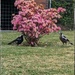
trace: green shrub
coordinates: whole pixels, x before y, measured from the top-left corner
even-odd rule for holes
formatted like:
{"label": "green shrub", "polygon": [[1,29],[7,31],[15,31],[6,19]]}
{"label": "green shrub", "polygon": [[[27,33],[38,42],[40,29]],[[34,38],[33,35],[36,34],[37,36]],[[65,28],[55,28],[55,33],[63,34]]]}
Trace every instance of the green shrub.
{"label": "green shrub", "polygon": [[63,15],[63,18],[58,21],[59,26],[60,24],[67,29],[73,29],[73,25],[74,21],[73,23],[74,19],[73,17],[74,15],[73,5],[74,1],[72,0],[52,0],[52,8],[55,8],[62,7],[66,8],[66,13],[61,15]]}

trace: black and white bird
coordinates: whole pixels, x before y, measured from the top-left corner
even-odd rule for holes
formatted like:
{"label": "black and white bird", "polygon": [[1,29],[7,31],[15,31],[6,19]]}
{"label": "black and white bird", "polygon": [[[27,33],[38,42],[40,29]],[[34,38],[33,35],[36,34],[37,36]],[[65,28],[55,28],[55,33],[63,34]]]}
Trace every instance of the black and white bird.
{"label": "black and white bird", "polygon": [[63,35],[61,31],[60,33],[60,37],[59,37],[62,43],[65,44],[63,43],[67,44],[67,42],[72,45],[74,44],[70,42],[68,38],[65,38],[67,37]]}
{"label": "black and white bird", "polygon": [[8,43],[8,45],[13,44],[11,43],[16,43],[18,45],[22,43],[23,41],[23,35],[22,35],[18,37],[14,40]]}

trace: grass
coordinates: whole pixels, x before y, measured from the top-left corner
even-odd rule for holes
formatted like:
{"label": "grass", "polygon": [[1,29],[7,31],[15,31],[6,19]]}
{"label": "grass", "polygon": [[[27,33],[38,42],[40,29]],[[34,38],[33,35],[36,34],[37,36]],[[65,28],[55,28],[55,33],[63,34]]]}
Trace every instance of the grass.
{"label": "grass", "polygon": [[[68,44],[69,45],[64,45],[60,42],[59,38],[59,34],[57,33],[51,33],[50,35],[46,35],[40,39],[40,45],[36,47],[32,47],[23,45],[21,46],[11,45],[7,45],[8,41],[9,42],[19,35],[20,35],[20,33],[12,31],[5,31],[1,33],[2,35],[2,39],[0,39],[1,43],[2,41],[0,48],[1,46],[0,53],[1,51],[0,57],[1,55],[1,73],[0,75],[74,75],[74,46],[72,46]],[[74,40],[74,32],[72,31],[63,31],[63,32],[70,40],[72,43]],[[24,45],[25,41],[25,39],[23,43]]]}

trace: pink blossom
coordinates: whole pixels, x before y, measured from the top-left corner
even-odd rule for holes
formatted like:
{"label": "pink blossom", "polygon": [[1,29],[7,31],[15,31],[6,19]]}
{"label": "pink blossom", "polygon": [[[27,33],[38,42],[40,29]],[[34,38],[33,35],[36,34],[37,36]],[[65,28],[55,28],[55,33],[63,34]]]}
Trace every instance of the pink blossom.
{"label": "pink blossom", "polygon": [[16,0],[14,4],[16,6],[23,2],[25,0]]}
{"label": "pink blossom", "polygon": [[66,11],[67,10],[61,7],[60,6],[57,10],[58,13],[62,12],[62,13]]}
{"label": "pink blossom", "polygon": [[21,32],[23,31],[27,37],[31,39],[32,40],[27,39],[31,42],[28,43],[33,44],[34,44],[36,40],[33,38],[39,38],[41,34],[42,35],[48,34],[52,32],[56,32],[62,29],[56,25],[57,21],[57,19],[58,19],[62,18],[60,14],[61,13],[63,13],[67,10],[61,7],[57,8],[59,9],[54,8],[48,9],[43,9],[42,5],[37,5],[35,1],[33,0],[25,1],[27,0],[16,0],[14,4],[17,8],[19,11],[17,15],[13,15],[13,18],[11,22],[13,25],[13,29],[18,31]]}

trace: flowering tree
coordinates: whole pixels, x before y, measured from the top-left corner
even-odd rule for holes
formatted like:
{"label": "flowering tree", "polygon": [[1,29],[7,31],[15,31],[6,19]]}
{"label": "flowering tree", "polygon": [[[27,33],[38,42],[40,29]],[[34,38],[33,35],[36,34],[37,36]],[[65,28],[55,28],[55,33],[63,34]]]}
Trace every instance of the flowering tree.
{"label": "flowering tree", "polygon": [[42,4],[38,5],[36,3],[34,0],[24,1],[26,0],[16,0],[14,4],[17,8],[19,11],[17,15],[13,14],[13,18],[11,22],[13,25],[13,29],[19,31],[20,33],[21,31],[24,36],[25,34],[25,38],[28,44],[32,46],[35,46],[37,44],[40,37],[46,34],[48,34],[55,31],[61,30],[61,28],[59,27],[57,27],[56,22],[57,24],[57,19],[61,18],[60,12],[61,13],[62,13],[66,11],[64,8],[60,7],[58,9],[52,8],[48,9],[44,9],[43,5]]}

